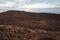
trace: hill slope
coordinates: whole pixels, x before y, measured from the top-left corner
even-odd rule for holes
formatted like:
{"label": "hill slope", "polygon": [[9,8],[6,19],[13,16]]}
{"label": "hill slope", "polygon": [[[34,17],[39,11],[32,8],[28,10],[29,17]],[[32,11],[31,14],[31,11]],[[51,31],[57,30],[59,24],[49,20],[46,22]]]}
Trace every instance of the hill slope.
{"label": "hill slope", "polygon": [[27,28],[15,25],[0,25],[0,40],[60,40],[60,32],[54,32],[50,31],[38,30],[34,30]]}
{"label": "hill slope", "polygon": [[9,10],[11,11],[5,11],[7,12],[0,13],[0,24],[13,25],[22,25],[20,26],[25,27],[33,29],[40,29],[50,31],[60,31],[60,14],[47,13],[35,13],[31,12],[33,13],[29,12],[21,11]]}

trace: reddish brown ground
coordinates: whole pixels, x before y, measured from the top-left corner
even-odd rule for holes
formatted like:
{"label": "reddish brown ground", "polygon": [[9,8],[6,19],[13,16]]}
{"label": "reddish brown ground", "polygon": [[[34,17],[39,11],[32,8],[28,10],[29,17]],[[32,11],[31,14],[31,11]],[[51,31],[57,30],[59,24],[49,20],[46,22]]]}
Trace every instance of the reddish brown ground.
{"label": "reddish brown ground", "polygon": [[41,30],[34,30],[27,28],[15,25],[0,25],[0,40],[60,40],[60,32],[49,31]]}
{"label": "reddish brown ground", "polygon": [[37,13],[29,12],[21,11],[17,11],[13,10],[15,11],[12,10],[11,11],[7,11],[2,13],[0,13],[0,24],[13,25],[21,25],[23,27],[34,29],[39,29],[51,31],[60,31],[60,14],[47,13]]}

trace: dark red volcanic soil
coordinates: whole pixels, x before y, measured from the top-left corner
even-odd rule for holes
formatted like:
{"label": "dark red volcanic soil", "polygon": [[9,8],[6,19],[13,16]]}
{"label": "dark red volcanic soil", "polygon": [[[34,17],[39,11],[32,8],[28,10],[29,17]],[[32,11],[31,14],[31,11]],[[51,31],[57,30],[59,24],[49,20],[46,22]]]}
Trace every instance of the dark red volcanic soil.
{"label": "dark red volcanic soil", "polygon": [[49,31],[60,31],[60,14],[47,13],[32,13],[34,12],[30,13],[32,12],[19,11],[15,11],[11,10],[12,11],[8,11],[1,13],[0,14],[0,24],[13,25],[22,25],[20,26],[25,27],[33,29],[41,29]]}

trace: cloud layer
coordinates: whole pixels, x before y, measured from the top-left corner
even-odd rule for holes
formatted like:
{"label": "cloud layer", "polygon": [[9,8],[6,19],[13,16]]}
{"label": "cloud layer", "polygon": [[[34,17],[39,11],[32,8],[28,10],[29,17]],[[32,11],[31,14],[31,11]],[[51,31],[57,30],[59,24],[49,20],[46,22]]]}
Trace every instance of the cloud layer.
{"label": "cloud layer", "polygon": [[29,11],[35,8],[38,8],[36,9],[41,8],[55,8],[59,7],[60,9],[60,0],[37,0],[39,1],[35,0],[0,0],[0,6],[1,4],[0,9],[7,10],[22,10]]}
{"label": "cloud layer", "polygon": [[5,3],[0,3],[1,7],[0,5],[1,8],[6,7],[12,7],[16,4],[12,2],[7,2]]}
{"label": "cloud layer", "polygon": [[36,4],[24,5],[20,7],[19,5],[20,8],[53,8],[57,5],[53,5],[42,3],[34,3]]}

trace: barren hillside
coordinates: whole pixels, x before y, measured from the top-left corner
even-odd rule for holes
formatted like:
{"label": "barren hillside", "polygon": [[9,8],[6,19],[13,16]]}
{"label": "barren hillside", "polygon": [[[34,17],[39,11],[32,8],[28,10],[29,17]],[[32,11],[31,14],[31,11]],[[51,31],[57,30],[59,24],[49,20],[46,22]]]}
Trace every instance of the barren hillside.
{"label": "barren hillside", "polygon": [[33,29],[40,29],[50,31],[60,31],[60,14],[46,13],[37,13],[29,12],[21,11],[12,10],[8,11],[5,12],[1,13],[0,14],[0,24],[13,25],[22,25],[20,26],[28,28]]}
{"label": "barren hillside", "polygon": [[0,40],[60,40],[60,32],[49,31],[41,30],[34,30],[20,26],[14,25],[0,25]]}

